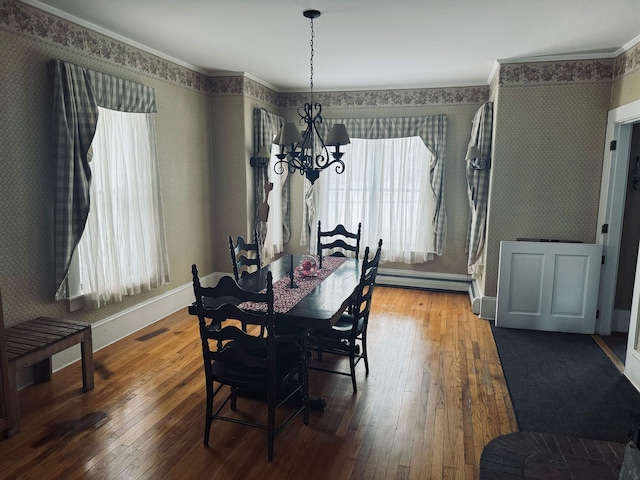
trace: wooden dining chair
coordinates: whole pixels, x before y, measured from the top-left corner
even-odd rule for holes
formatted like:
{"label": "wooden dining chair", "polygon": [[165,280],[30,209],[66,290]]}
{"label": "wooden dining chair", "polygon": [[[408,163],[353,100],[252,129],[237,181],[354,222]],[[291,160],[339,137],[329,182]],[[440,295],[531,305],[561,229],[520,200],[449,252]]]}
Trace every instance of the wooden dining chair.
{"label": "wooden dining chair", "polygon": [[327,353],[349,357],[349,372],[319,366],[317,363],[309,368],[316,370],[343,375],[351,377],[354,395],[357,389],[355,370],[356,365],[363,359],[367,376],[369,372],[367,345],[367,330],[372,299],[382,248],[382,239],[380,239],[375,255],[369,260],[369,247],[366,247],[361,269],[360,280],[348,309],[330,329],[312,332],[316,344],[313,348],[317,353],[318,364],[322,362],[322,354]]}
{"label": "wooden dining chair", "polygon": [[[321,221],[318,221],[317,234],[317,254],[319,258],[319,267],[322,268],[322,259],[324,250],[334,249],[338,248],[346,252],[354,252],[354,256],[357,258],[359,254],[361,231],[361,223],[358,224],[357,232],[349,232],[344,225],[338,224],[333,230],[323,231],[321,228]],[[331,254],[334,256],[347,256],[339,250]]]}
{"label": "wooden dining chair", "polygon": [[235,280],[237,281],[244,275],[261,269],[261,265],[260,250],[258,241],[257,232],[254,232],[253,243],[248,243],[240,236],[238,237],[235,246],[231,236],[229,236],[229,246]]}
{"label": "wooden dining chair", "polygon": [[[272,461],[274,452],[274,439],[295,417],[302,414],[304,425],[309,424],[308,361],[308,347],[309,329],[288,327],[286,332],[276,331],[276,319],[273,308],[274,302],[271,271],[267,275],[267,286],[265,291],[255,293],[243,289],[229,276],[222,277],[216,287],[201,287],[197,267],[192,265],[193,283],[203,356],[206,387],[206,398],[204,446],[209,444],[211,426],[214,420],[221,420],[266,430],[267,434],[267,460]],[[267,421],[262,423],[249,421],[237,412],[238,390],[266,395],[267,405]],[[266,305],[266,312],[243,310],[238,306],[243,302],[256,302]],[[277,423],[276,411],[288,401],[287,410],[283,410],[283,419]],[[238,321],[250,326],[247,333],[238,327]],[[300,401],[292,411],[289,405],[296,396]],[[204,301],[210,305],[217,305],[205,314]],[[267,335],[263,337],[257,333],[258,327],[266,329]],[[214,411],[214,402],[221,397]]]}

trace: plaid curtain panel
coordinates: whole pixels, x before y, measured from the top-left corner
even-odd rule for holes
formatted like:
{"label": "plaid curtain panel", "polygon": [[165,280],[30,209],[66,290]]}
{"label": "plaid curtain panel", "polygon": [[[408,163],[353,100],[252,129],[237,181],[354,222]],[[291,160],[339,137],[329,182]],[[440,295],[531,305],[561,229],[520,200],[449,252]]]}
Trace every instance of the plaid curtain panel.
{"label": "plaid curtain panel", "polygon": [[[476,170],[467,163],[466,174],[468,184],[469,216],[467,238],[465,251],[468,255],[468,273],[473,274],[481,273],[482,269],[483,253],[485,243],[486,223],[490,173],[489,169]],[[491,158],[493,118],[493,102],[487,102],[481,106],[475,115],[472,124],[471,138],[469,144],[477,146],[483,158],[488,162]]]}
{"label": "plaid curtain panel", "polygon": [[[271,150],[274,136],[279,132],[284,123],[283,117],[273,114],[262,108],[254,109],[254,154],[257,154],[261,146],[267,146]],[[266,237],[267,223],[258,220],[258,214],[260,209],[260,205],[265,201],[265,186],[270,180],[270,175],[274,174],[268,168],[254,168],[254,174],[255,210],[255,227],[261,248]],[[288,178],[282,189],[282,198],[281,202],[283,214],[283,242],[288,243],[290,239],[290,218],[289,207],[290,191],[289,180]]]}
{"label": "plaid curtain panel", "polygon": [[89,190],[91,181],[90,148],[95,133],[98,116],[98,106],[120,111],[144,113],[156,112],[155,89],[97,72],[54,58],[49,65],[53,83],[53,110],[52,143],[56,175],[54,206],[54,262],[57,300],[67,296],[65,281],[72,256],[84,229],[90,205]]}
{"label": "plaid curtain panel", "polygon": [[[423,117],[399,117],[352,119],[325,119],[318,129],[322,137],[326,138],[329,130],[335,123],[344,123],[351,138],[374,139],[383,139],[419,136],[433,155],[430,171],[430,184],[435,200],[434,214],[431,220],[434,232],[434,244],[436,253],[441,256],[446,233],[446,224],[445,201],[443,193],[447,119],[446,115],[434,115]],[[301,240],[302,245],[309,243],[310,234],[314,231],[313,225],[315,215],[311,208],[306,208],[304,212],[304,221]],[[314,189],[306,180],[305,197],[305,206],[312,206],[314,202]],[[348,168],[348,158],[346,162]]]}

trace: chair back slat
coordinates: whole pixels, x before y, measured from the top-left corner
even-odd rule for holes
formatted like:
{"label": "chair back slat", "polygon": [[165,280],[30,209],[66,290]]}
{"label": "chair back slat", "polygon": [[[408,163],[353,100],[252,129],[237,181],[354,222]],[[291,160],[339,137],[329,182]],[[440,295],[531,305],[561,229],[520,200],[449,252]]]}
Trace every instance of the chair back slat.
{"label": "chair back slat", "polygon": [[254,232],[253,243],[246,242],[241,236],[238,237],[235,246],[230,235],[228,239],[234,276],[236,280],[249,273],[260,270],[261,266],[261,261],[259,244],[257,236],[257,232]]}
{"label": "chair back slat", "polygon": [[[321,225],[321,221],[318,221],[317,234],[317,254],[319,258],[319,267],[322,268],[322,260],[324,250],[342,249],[346,252],[352,252],[357,259],[359,255],[361,232],[361,223],[359,223],[356,233],[348,231],[344,225],[340,224],[336,225],[332,230],[323,231]],[[347,256],[339,251],[333,253],[334,256]]]}
{"label": "chair back slat", "polygon": [[353,299],[353,303],[351,307],[351,312],[356,319],[361,318],[368,318],[371,306],[371,302],[378,270],[381,255],[382,243],[382,238],[378,243],[377,249],[373,258],[369,259],[369,246],[366,247],[364,256],[362,263],[360,281]]}

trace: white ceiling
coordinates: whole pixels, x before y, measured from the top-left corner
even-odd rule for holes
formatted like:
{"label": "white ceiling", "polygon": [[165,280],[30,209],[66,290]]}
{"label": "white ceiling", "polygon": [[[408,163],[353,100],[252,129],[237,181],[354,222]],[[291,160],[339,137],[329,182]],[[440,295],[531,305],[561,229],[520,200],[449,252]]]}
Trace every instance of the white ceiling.
{"label": "white ceiling", "polygon": [[24,0],[29,4],[208,74],[223,72],[244,73],[281,92],[309,90],[310,70],[310,21],[301,14],[306,9],[319,9],[323,14],[314,21],[314,91],[322,91],[486,85],[497,60],[550,59],[611,58],[640,38],[640,0],[41,0]]}

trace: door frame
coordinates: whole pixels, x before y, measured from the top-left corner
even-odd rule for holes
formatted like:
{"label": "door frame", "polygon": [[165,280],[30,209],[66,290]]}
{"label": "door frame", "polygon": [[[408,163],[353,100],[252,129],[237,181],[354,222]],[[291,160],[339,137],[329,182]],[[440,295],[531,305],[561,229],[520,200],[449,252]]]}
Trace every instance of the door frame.
{"label": "door frame", "polygon": [[[596,327],[596,333],[607,336],[611,334],[614,314],[614,304],[624,212],[633,124],[640,121],[640,99],[615,109],[609,111],[606,135],[596,236],[596,242],[603,245],[604,263],[601,270],[598,303],[599,316]],[[617,142],[615,150],[610,150],[610,146],[613,141]],[[637,283],[634,287],[634,297],[639,294],[635,290],[640,288]],[[602,226],[608,225],[607,233],[603,233]]]}

